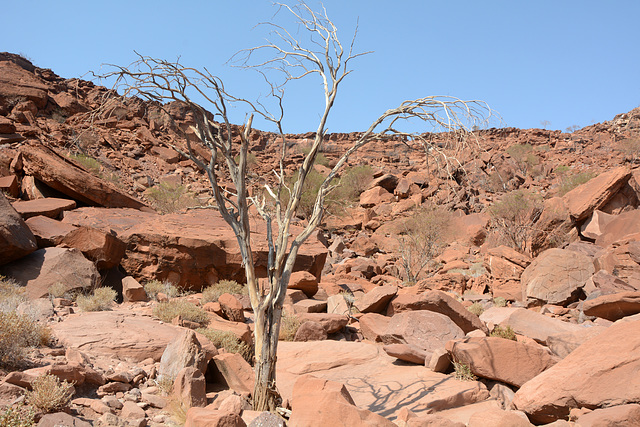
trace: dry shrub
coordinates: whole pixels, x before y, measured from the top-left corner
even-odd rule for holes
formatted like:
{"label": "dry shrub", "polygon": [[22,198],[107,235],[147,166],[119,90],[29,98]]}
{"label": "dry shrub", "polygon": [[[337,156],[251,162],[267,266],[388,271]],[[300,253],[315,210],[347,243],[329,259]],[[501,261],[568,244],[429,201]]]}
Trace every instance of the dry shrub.
{"label": "dry shrub", "polygon": [[68,406],[75,391],[73,385],[65,381],[61,381],[56,375],[46,374],[35,379],[32,383],[32,390],[27,391],[25,395],[26,402],[45,413],[49,413],[61,411]]}
{"label": "dry shrub", "polygon": [[7,427],[31,427],[35,425],[35,411],[32,407],[24,405],[20,405],[12,407],[8,407],[0,411],[0,426]]}
{"label": "dry shrub", "polygon": [[283,313],[281,320],[281,324],[279,334],[279,340],[286,341],[293,341],[295,337],[297,330],[301,326],[302,322],[299,318],[294,315],[291,315],[287,313]]}
{"label": "dry shrub", "polygon": [[51,331],[47,326],[40,323],[32,316],[28,314],[18,314],[16,310],[19,305],[27,301],[23,288],[12,280],[0,275],[0,366],[7,367],[18,367],[23,363],[26,348],[49,344],[51,337]]}
{"label": "dry shrub", "polygon": [[194,194],[188,191],[187,188],[181,185],[176,185],[164,182],[161,183],[146,190],[145,194],[157,210],[164,214],[177,212],[190,207],[194,207],[200,205]]}
{"label": "dry shrub", "polygon": [[51,336],[50,330],[30,316],[13,312],[0,311],[0,366],[11,367],[17,367],[23,362],[26,348],[39,346],[50,342]]}
{"label": "dry shrub", "polygon": [[477,316],[480,316],[484,311],[484,307],[479,302],[475,302],[467,308],[468,311]]}
{"label": "dry shrub", "polygon": [[204,304],[208,302],[213,302],[217,301],[222,294],[227,293],[237,295],[247,295],[248,292],[245,286],[233,280],[221,280],[217,282],[217,283],[206,288],[202,292],[202,298],[201,302]]}
{"label": "dry shrub", "polygon": [[179,426],[184,426],[186,422],[187,416],[187,411],[189,410],[190,406],[185,402],[177,396],[173,395],[168,401],[165,410],[170,416],[173,421]]}
{"label": "dry shrub", "polygon": [[111,288],[107,287],[101,287],[95,289],[91,295],[79,295],[76,300],[77,305],[81,310],[86,312],[97,311],[104,311],[110,309],[117,296],[117,292]]}
{"label": "dry shrub", "polygon": [[497,230],[504,241],[504,243],[522,253],[527,253],[531,239],[536,230],[534,226],[542,211],[542,202],[541,198],[525,190],[516,190],[504,195],[501,200],[493,205],[489,210],[492,220],[493,227]]}
{"label": "dry shrub", "polygon": [[497,297],[493,298],[493,306],[498,307],[505,307],[507,302],[505,298],[501,297]]}
{"label": "dry shrub", "polygon": [[502,327],[498,325],[497,325],[490,334],[491,337],[497,337],[515,341],[517,341],[516,335],[511,326]]}
{"label": "dry shrub", "polygon": [[233,332],[229,331],[217,330],[206,328],[200,328],[196,331],[202,334],[213,343],[217,349],[224,348],[226,352],[240,354],[248,363],[253,364],[253,347],[239,339]]}
{"label": "dry shrub", "polygon": [[174,285],[170,282],[167,281],[161,282],[157,280],[152,280],[145,283],[143,287],[148,297],[156,301],[158,293],[164,293],[167,297],[172,298],[176,297],[180,295],[180,290]]}
{"label": "dry shrub", "polygon": [[101,163],[97,160],[85,154],[81,153],[75,154],[69,154],[69,157],[81,165],[85,169],[92,174],[99,177],[102,167]]}
{"label": "dry shrub", "polygon": [[60,282],[56,282],[56,283],[50,286],[48,290],[48,293],[50,297],[55,298],[62,298],[67,292],[66,286],[62,283]]}
{"label": "dry shrub", "polygon": [[517,166],[521,173],[525,175],[529,172],[536,166],[540,164],[540,158],[536,156],[533,152],[533,148],[531,144],[520,144],[509,147],[506,151],[515,161]]}
{"label": "dry shrub", "polygon": [[179,316],[184,320],[197,323],[201,325],[206,325],[209,321],[209,317],[205,310],[184,299],[177,299],[158,303],[153,309],[152,313],[159,319],[169,324],[174,319]]}
{"label": "dry shrub", "polygon": [[404,222],[404,229],[398,237],[400,262],[404,273],[404,279],[407,285],[412,285],[416,283],[420,275],[428,266],[434,257],[438,255],[444,246],[449,232],[449,226],[451,215],[448,211],[435,207],[427,207],[419,210]]}
{"label": "dry shrub", "polygon": [[558,195],[563,196],[570,191],[579,186],[587,182],[592,179],[596,175],[590,171],[586,171],[571,175],[565,175],[561,177],[560,182],[558,189]]}

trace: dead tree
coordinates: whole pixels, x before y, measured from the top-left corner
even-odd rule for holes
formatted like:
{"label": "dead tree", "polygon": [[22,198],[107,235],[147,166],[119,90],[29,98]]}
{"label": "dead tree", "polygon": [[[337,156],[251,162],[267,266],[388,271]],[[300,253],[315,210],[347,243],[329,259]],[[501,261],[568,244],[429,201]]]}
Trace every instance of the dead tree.
{"label": "dead tree", "polygon": [[[311,214],[306,225],[298,235],[290,236],[292,222],[298,209],[305,181],[314,164],[326,132],[326,125],[341,83],[351,73],[350,62],[361,55],[353,51],[353,39],[347,51],[339,41],[336,28],[325,12],[315,12],[301,1],[295,6],[277,5],[291,14],[306,36],[296,38],[286,28],[271,24],[275,41],[239,53],[234,59],[241,66],[259,70],[268,83],[279,107],[278,115],[271,115],[260,101],[253,102],[231,96],[225,89],[223,82],[208,71],[186,67],[178,63],[143,56],[127,67],[118,66],[103,77],[116,79],[115,89],[124,91],[123,96],[137,96],[163,104],[170,101],[183,101],[192,112],[196,123],[194,130],[199,139],[212,153],[208,162],[197,156],[190,142],[186,138],[186,150],[174,147],[180,153],[194,162],[208,177],[219,212],[235,233],[242,257],[246,275],[246,283],[255,317],[255,388],[252,396],[254,410],[275,410],[279,403],[279,395],[276,388],[276,357],[280,324],[287,287],[299,249],[320,223],[323,216],[325,198],[335,185],[331,184],[351,155],[370,142],[397,133],[414,138],[418,144],[424,145],[425,138],[396,130],[399,124],[408,120],[421,121],[443,132],[460,132],[488,119],[492,111],[482,101],[463,101],[456,98],[432,96],[404,102],[380,115],[342,155],[321,185]],[[282,99],[287,82],[304,78],[316,74],[323,83],[325,103],[311,147],[298,168],[297,179],[291,186],[287,184],[284,162],[287,157],[287,142],[282,126],[283,107]],[[261,197],[250,197],[247,176],[247,156],[254,115],[259,115],[275,124],[281,141],[279,169],[273,171],[276,185],[265,185]],[[267,225],[268,263],[266,286],[259,286],[254,266],[249,215],[250,205],[255,206]],[[247,107],[247,118],[239,139],[234,143],[227,108],[232,102]],[[227,174],[235,186],[236,194],[231,194],[221,188],[222,174]],[[284,73],[284,83],[276,84],[268,77],[268,70],[275,70]],[[269,55],[267,60],[254,62],[254,58],[265,53]],[[217,166],[221,157],[226,167]],[[289,197],[282,197],[286,191]]]}

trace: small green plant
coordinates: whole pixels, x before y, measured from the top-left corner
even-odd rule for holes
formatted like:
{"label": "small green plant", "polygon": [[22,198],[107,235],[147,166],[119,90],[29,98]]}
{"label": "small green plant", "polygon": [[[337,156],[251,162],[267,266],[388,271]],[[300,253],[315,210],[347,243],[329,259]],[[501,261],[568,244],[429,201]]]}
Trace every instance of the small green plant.
{"label": "small green plant", "polygon": [[240,340],[233,332],[206,328],[198,328],[197,332],[201,333],[211,341],[217,349],[224,348],[226,352],[240,354],[248,363],[253,364],[253,347]]}
{"label": "small green plant", "polygon": [[478,302],[475,302],[467,308],[468,311],[477,316],[479,316],[484,312],[484,308],[482,304]]}
{"label": "small green plant", "polygon": [[568,175],[562,176],[560,180],[560,184],[558,188],[558,195],[563,196],[575,188],[589,181],[595,176],[593,172],[585,171],[572,175]]}
{"label": "small green plant", "polygon": [[497,297],[493,298],[493,306],[498,307],[505,307],[507,302],[505,298],[501,297]]}
{"label": "small green plant", "polygon": [[117,296],[117,292],[113,289],[108,287],[101,287],[95,289],[91,295],[79,295],[76,300],[78,307],[83,311],[88,312],[109,310],[113,304]]}
{"label": "small green plant", "polygon": [[279,333],[279,340],[286,341],[293,341],[295,337],[296,333],[302,322],[299,318],[294,315],[291,315],[287,313],[283,313],[281,320],[281,325]]}
{"label": "small green plant", "polygon": [[453,360],[452,363],[454,367],[454,378],[461,381],[474,381],[478,378],[473,374],[469,365]]}
{"label": "small green plant", "polygon": [[213,302],[217,301],[222,294],[227,293],[237,295],[247,295],[248,292],[245,286],[233,280],[221,280],[217,282],[217,283],[206,288],[202,292],[202,304],[209,302]]}
{"label": "small green plant", "polygon": [[46,374],[36,378],[31,384],[32,389],[26,392],[25,397],[25,401],[39,410],[45,413],[57,412],[67,408],[75,392],[73,385],[65,381],[61,381],[56,375]]}
{"label": "small green plant", "polygon": [[158,293],[163,293],[169,298],[173,298],[179,296],[181,293],[179,289],[174,285],[168,281],[161,282],[157,280],[152,280],[145,283],[143,287],[148,297],[156,301]]}
{"label": "small green plant", "polygon": [[[329,162],[325,155],[321,152],[317,152],[315,160],[315,164],[321,165],[327,167],[329,166]],[[307,155],[308,155],[311,150],[311,146],[305,146],[301,148],[300,147],[299,151],[306,156]]]}
{"label": "small green plant", "polygon": [[69,157],[74,160],[78,163],[85,169],[94,175],[99,177],[102,167],[99,161],[85,154],[81,153],[76,154],[69,154]]}
{"label": "small green plant", "polygon": [[17,406],[4,408],[5,409],[0,410],[0,426],[7,427],[31,427],[35,425],[35,411],[33,407],[21,404]]}
{"label": "small green plant", "polygon": [[569,167],[565,165],[561,165],[557,167],[556,167],[554,171],[556,175],[561,176],[565,175],[566,174],[570,171],[570,167]]}
{"label": "small green plant", "polygon": [[517,341],[517,338],[515,333],[511,327],[511,326],[502,327],[498,325],[497,325],[490,334],[491,337],[497,337],[510,340]]}
{"label": "small green plant", "polygon": [[209,321],[209,317],[206,311],[192,303],[183,299],[175,299],[165,302],[160,302],[152,310],[153,315],[164,322],[169,323],[173,321],[176,317],[180,316],[181,319],[202,325],[206,325]]}
{"label": "small green plant", "polygon": [[145,194],[150,200],[157,210],[164,214],[177,212],[190,207],[194,207],[200,204],[193,193],[189,192],[186,187],[180,185],[176,185],[165,182],[162,182],[157,185],[146,190]]}

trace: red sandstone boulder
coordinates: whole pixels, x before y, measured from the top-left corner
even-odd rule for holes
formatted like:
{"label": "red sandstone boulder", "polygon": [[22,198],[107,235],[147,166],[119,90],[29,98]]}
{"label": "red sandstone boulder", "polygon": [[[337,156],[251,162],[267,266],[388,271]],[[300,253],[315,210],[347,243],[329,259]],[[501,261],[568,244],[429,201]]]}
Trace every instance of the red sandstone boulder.
{"label": "red sandstone boulder", "polygon": [[344,385],[337,382],[316,378],[310,375],[306,375],[299,378],[294,385],[292,405],[292,414],[288,424],[299,427],[324,426],[342,426],[359,427],[364,426],[379,427],[384,426],[395,427],[395,424],[381,416],[367,410],[358,408]]}
{"label": "red sandstone boulder", "polygon": [[126,244],[116,236],[115,232],[111,231],[107,232],[93,228],[85,227],[79,227],[63,236],[60,243],[66,246],[80,250],[87,258],[95,262],[96,266],[99,270],[106,270],[117,266],[125,254]]}
{"label": "red sandstone boulder", "polygon": [[122,279],[122,288],[123,300],[127,302],[148,301],[149,299],[147,294],[142,285],[131,276],[127,276]]}
{"label": "red sandstone boulder", "polygon": [[635,403],[633,404],[619,405],[601,409],[597,409],[584,415],[578,417],[575,423],[581,427],[604,427],[627,426],[631,426],[640,425],[640,405]]}
{"label": "red sandstone boulder", "polygon": [[640,313],[640,292],[636,291],[634,292],[624,292],[599,296],[599,297],[585,301],[583,305],[583,310],[586,315],[600,317],[612,321],[634,314]]}
{"label": "red sandstone boulder", "polygon": [[0,101],[7,98],[12,99],[25,99],[33,102],[37,108],[44,108],[47,104],[48,96],[47,92],[49,89],[48,85],[36,77],[33,73],[13,62],[5,60],[1,57],[0,66]]}
{"label": "red sandstone boulder", "polygon": [[185,422],[184,427],[246,427],[246,424],[238,414],[207,408],[193,407],[188,409]]}
{"label": "red sandstone boulder", "polygon": [[634,290],[640,291],[640,241],[624,241],[619,244],[612,245],[597,253],[594,263],[598,270],[604,270],[613,274],[628,285]]}
{"label": "red sandstone boulder", "polygon": [[360,196],[360,206],[367,208],[382,204],[391,202],[396,200],[395,199],[394,195],[382,187],[376,186],[364,192]]}
{"label": "red sandstone boulder", "polygon": [[217,369],[230,389],[240,393],[253,393],[254,385],[255,381],[253,369],[243,358],[240,354],[234,353],[221,353],[213,358]]}
{"label": "red sandstone boulder", "polygon": [[318,322],[312,321],[307,321],[302,323],[296,332],[294,339],[294,341],[319,341],[327,339],[327,333],[322,324]]}
{"label": "red sandstone boulder", "polygon": [[640,377],[636,374],[640,368],[640,320],[617,323],[608,328],[605,332],[587,341],[555,365],[523,385],[516,393],[513,403],[516,408],[525,412],[534,423],[548,423],[568,416],[571,408],[596,408],[640,402]]}
{"label": "red sandstone boulder", "polygon": [[3,192],[16,199],[19,195],[20,189],[17,178],[14,174],[9,176],[0,177],[0,192]]}
{"label": "red sandstone boulder", "polygon": [[631,174],[626,167],[621,167],[596,176],[586,183],[581,185],[570,191],[563,197],[572,219],[577,222],[587,218],[595,209],[599,209],[607,204],[621,187],[629,180]]}
{"label": "red sandstone boulder", "polygon": [[547,250],[538,256],[522,273],[521,281],[525,297],[535,301],[540,301],[552,304],[562,305],[573,301],[577,299],[581,290],[587,281],[595,273],[595,268],[591,259],[584,254],[568,250],[554,248]]}
{"label": "red sandstone boulder", "polygon": [[499,381],[519,387],[542,372],[554,365],[558,360],[547,350],[539,344],[519,342],[497,337],[485,337],[483,338],[466,338],[460,341],[451,341],[447,343],[446,348],[454,360],[469,366],[473,374],[481,377]]}
{"label": "red sandstone boulder", "polygon": [[245,322],[243,307],[239,300],[235,296],[228,293],[224,293],[218,298],[218,302],[224,314],[227,319],[233,322]]}
{"label": "red sandstone boulder", "polygon": [[640,240],[638,233],[640,233],[640,209],[635,209],[609,218],[602,228],[600,235],[594,240],[597,245],[605,248],[614,243],[625,239],[634,240]]}
{"label": "red sandstone boulder", "polygon": [[448,317],[442,314],[431,311],[421,310],[399,313],[393,316],[388,324],[385,332],[380,338],[384,344],[407,344],[425,352],[425,358],[430,359],[432,352],[436,349],[445,345],[448,341],[464,337],[463,331]]}
{"label": "red sandstone boulder", "polygon": [[206,389],[206,382],[203,373],[198,369],[194,367],[185,367],[179,371],[175,377],[172,393],[176,396],[189,407],[205,407],[207,404]]}
{"label": "red sandstone boulder", "polygon": [[59,155],[51,149],[41,145],[21,146],[24,172],[33,176],[50,187],[78,201],[91,205],[110,207],[125,207],[138,209],[146,206],[143,203],[113,187],[106,182],[85,171],[73,164],[67,159]]}
{"label": "red sandstone boulder", "polygon": [[75,201],[67,199],[53,198],[44,198],[40,199],[25,201],[17,201],[12,204],[18,213],[25,219],[40,215],[43,215],[54,219],[58,219],[63,211],[71,210],[76,207]]}
{"label": "red sandstone boulder", "polygon": [[0,191],[0,265],[11,262],[31,253],[37,249],[36,240],[33,234],[20,215],[19,215]]}
{"label": "red sandstone boulder", "polygon": [[295,289],[302,290],[307,297],[311,298],[317,293],[318,289],[318,279],[312,274],[307,271],[297,271],[292,273],[289,282],[288,289]]}
{"label": "red sandstone boulder", "polygon": [[384,285],[372,289],[372,290],[366,293],[361,297],[356,300],[355,305],[361,313],[380,313],[385,312],[389,303],[396,295],[398,291],[398,287],[393,285]]}
{"label": "red sandstone boulder", "polygon": [[488,332],[483,322],[475,315],[469,312],[459,301],[442,291],[433,290],[426,291],[418,295],[404,294],[398,295],[392,300],[387,314],[391,315],[411,310],[427,310],[442,314],[450,318],[465,334],[476,329],[480,329],[486,333]]}
{"label": "red sandstone boulder", "polygon": [[[130,209],[81,208],[66,213],[63,222],[77,226],[93,227],[105,231],[113,230],[127,245],[126,257],[120,262],[125,271],[141,282],[154,279],[170,281],[180,287],[198,289],[202,286],[216,283],[220,279],[235,279],[244,282],[244,271],[242,267],[242,258],[234,233],[216,210],[197,209],[184,213],[162,215]],[[294,267],[294,271],[307,271],[316,277],[320,277],[327,254],[327,249],[313,234],[301,248]],[[252,230],[252,240],[257,274],[261,277],[266,277],[268,251],[266,235],[266,225],[259,221]],[[297,233],[300,229],[292,226],[292,232]]]}
{"label": "red sandstone boulder", "polygon": [[79,250],[56,247],[41,249],[10,263],[0,267],[0,273],[14,279],[19,283],[26,286],[26,293],[30,299],[36,299],[47,295],[52,284],[62,283],[67,291],[74,289],[89,289],[98,282],[99,274],[93,263],[85,258]]}
{"label": "red sandstone boulder", "polygon": [[57,246],[67,234],[78,228],[76,227],[45,216],[40,215],[29,218],[25,221],[26,223],[33,233],[40,248],[53,246]]}
{"label": "red sandstone boulder", "polygon": [[495,311],[504,313],[505,317],[499,322],[502,327],[510,326],[517,334],[526,336],[536,341],[541,344],[546,345],[550,336],[562,333],[580,332],[585,329],[585,326],[567,322],[538,313],[531,310],[520,308],[513,309],[511,308],[500,308]]}
{"label": "red sandstone boulder", "polygon": [[359,318],[359,324],[361,332],[366,339],[375,342],[382,342],[381,336],[384,334],[391,318],[377,313],[367,313]]}

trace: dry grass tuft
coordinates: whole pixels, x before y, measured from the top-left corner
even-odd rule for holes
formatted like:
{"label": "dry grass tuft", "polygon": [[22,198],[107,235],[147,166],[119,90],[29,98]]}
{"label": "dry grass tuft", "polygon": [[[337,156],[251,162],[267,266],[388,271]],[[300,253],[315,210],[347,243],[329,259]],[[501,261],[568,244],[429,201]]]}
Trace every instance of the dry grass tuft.
{"label": "dry grass tuft", "polygon": [[213,302],[217,301],[220,296],[225,293],[233,294],[238,295],[238,294],[243,295],[249,294],[245,286],[233,280],[221,280],[217,282],[217,283],[206,288],[202,292],[202,304],[209,302]]}
{"label": "dry grass tuft", "polygon": [[182,299],[178,299],[159,303],[153,308],[153,315],[164,322],[169,323],[178,316],[185,320],[197,323],[201,325],[206,325],[209,321],[209,317],[206,311],[190,302]]}
{"label": "dry grass tuft", "polygon": [[291,315],[287,313],[283,313],[281,320],[281,324],[279,334],[279,340],[286,341],[293,341],[295,337],[296,333],[302,322],[299,318],[294,315]]}
{"label": "dry grass tuft", "polygon": [[84,295],[77,296],[76,303],[81,310],[86,312],[97,311],[102,311],[109,310],[113,304],[117,296],[117,292],[111,288],[107,287],[96,288],[92,294],[88,296]]}
{"label": "dry grass tuft", "polygon": [[73,385],[65,381],[61,381],[56,375],[45,374],[35,379],[32,384],[32,390],[27,391],[25,395],[25,399],[28,404],[33,406],[44,413],[49,413],[61,411],[67,408],[75,391]]}

